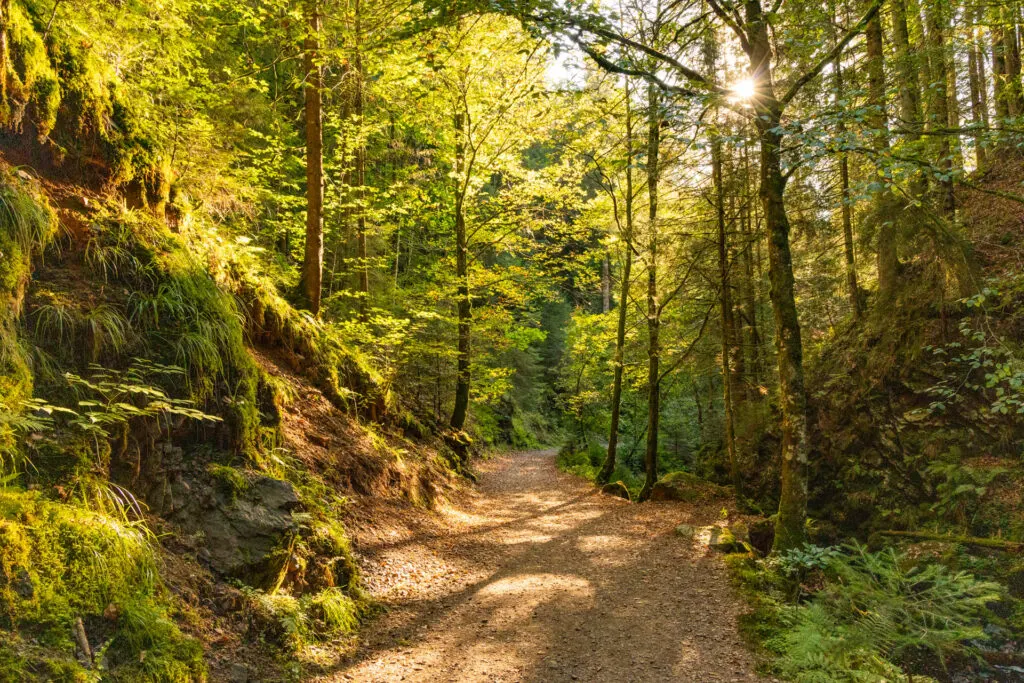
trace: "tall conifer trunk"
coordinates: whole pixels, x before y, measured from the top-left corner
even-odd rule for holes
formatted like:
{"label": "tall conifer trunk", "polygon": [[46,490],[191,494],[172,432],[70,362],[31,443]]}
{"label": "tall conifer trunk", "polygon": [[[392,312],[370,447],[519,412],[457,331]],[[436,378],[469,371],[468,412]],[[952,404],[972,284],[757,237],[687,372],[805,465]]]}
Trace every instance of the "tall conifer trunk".
{"label": "tall conifer trunk", "polygon": [[319,37],[321,29],[321,18],[318,0],[307,0],[306,7],[307,33],[304,41],[305,103],[306,185],[307,212],[304,256],[301,281],[303,294],[312,313],[318,316],[320,309],[323,267],[323,211],[324,189],[323,166],[322,111],[322,68],[319,62]]}
{"label": "tall conifer trunk", "polygon": [[357,143],[355,158],[355,181],[357,205],[357,250],[359,281],[359,314],[362,321],[368,321],[369,299],[369,265],[367,248],[365,179],[366,149],[364,120],[365,96],[365,70],[362,57],[362,31],[361,0],[354,0],[354,71],[356,80],[353,112],[356,119]]}

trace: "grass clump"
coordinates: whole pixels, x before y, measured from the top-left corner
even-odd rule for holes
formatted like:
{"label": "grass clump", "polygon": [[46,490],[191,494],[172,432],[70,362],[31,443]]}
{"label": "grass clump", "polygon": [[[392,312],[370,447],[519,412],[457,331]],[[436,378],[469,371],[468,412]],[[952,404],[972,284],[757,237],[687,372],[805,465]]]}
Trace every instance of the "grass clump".
{"label": "grass clump", "polygon": [[297,597],[283,591],[265,592],[250,588],[242,589],[248,600],[250,628],[255,635],[267,642],[282,646],[296,654],[310,645],[354,632],[364,611],[364,602],[352,597],[339,587],[330,587],[320,591]]}
{"label": "grass clump", "polygon": [[35,492],[0,489],[0,624],[4,630],[15,631],[46,649],[42,652],[10,646],[2,656],[16,661],[12,669],[30,672],[35,678],[54,674],[47,660],[62,659],[72,664],[76,646],[72,631],[78,618],[89,626],[90,644],[98,664],[105,667],[110,680],[137,681],[200,681],[205,675],[201,645],[182,635],[169,616],[169,606],[162,597],[150,534],[143,525],[47,499]]}
{"label": "grass clump", "polygon": [[38,256],[56,230],[56,218],[54,212],[31,184],[10,174],[0,174],[0,457],[5,461],[15,458],[19,448],[17,423],[24,421],[23,404],[33,394],[33,379],[27,352],[18,341],[17,324],[26,288],[30,278],[33,258]]}

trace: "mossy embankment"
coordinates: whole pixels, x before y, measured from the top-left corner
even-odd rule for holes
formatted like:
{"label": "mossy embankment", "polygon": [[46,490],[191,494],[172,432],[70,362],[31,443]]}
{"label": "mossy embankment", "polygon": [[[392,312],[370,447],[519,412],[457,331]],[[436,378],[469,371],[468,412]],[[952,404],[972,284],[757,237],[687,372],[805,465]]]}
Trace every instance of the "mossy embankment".
{"label": "mossy embankment", "polygon": [[[304,655],[309,644],[351,634],[368,607],[343,524],[350,495],[393,495],[429,504],[443,494],[448,474],[443,458],[408,441],[403,447],[396,427],[360,425],[360,414],[386,420],[389,403],[370,366],[315,321],[296,311],[251,265],[210,244],[208,233],[171,230],[149,211],[127,210],[103,196],[88,194],[68,208],[52,209],[47,188],[24,173],[6,171],[0,185],[3,214],[0,245],[12,258],[3,260],[1,441],[6,489],[0,517],[6,628],[14,635],[3,647],[4,666],[21,678],[73,677],[100,670],[111,680],[204,680],[209,669],[215,677],[244,653],[251,671],[273,678]],[[234,629],[233,651],[211,660],[196,639],[222,619]],[[317,428],[334,443],[331,449],[309,448],[311,435],[294,423],[309,424],[312,394],[330,420]],[[194,601],[181,600],[180,574],[207,577],[185,591],[199,595]],[[167,561],[186,568],[163,577]],[[246,587],[239,591],[224,583],[228,578]],[[252,344],[264,350],[255,361]]]}

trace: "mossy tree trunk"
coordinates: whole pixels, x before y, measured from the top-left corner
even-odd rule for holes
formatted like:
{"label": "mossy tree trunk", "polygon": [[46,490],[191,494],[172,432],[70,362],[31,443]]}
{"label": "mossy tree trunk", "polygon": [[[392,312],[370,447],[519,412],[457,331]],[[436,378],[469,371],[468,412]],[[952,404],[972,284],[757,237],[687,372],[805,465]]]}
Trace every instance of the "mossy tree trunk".
{"label": "mossy tree trunk", "polygon": [[[869,112],[867,120],[871,132],[872,148],[881,156],[889,150],[888,121],[885,108],[886,86],[884,70],[884,56],[882,28],[880,19],[877,15],[865,26],[866,65],[868,84],[868,96]],[[877,266],[880,297],[884,300],[890,297],[896,290],[899,273],[899,265],[893,207],[894,201],[891,190],[887,187],[881,187],[875,194],[873,198],[877,223]]]}

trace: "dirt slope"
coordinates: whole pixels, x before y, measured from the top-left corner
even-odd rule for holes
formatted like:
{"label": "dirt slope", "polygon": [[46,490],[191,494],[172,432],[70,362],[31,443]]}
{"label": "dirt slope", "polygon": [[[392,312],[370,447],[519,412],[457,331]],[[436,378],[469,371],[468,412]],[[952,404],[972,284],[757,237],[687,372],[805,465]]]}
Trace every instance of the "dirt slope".
{"label": "dirt slope", "polygon": [[458,507],[444,511],[440,522],[407,534],[378,534],[359,543],[368,588],[390,609],[366,629],[360,649],[338,669],[321,677],[320,681],[481,681],[758,681],[752,656],[745,650],[735,625],[740,606],[729,586],[720,558],[672,533],[677,523],[713,524],[718,511],[713,507],[700,510],[669,503],[633,504],[596,493],[586,482],[555,470],[553,451],[512,454],[484,463],[479,494]]}

